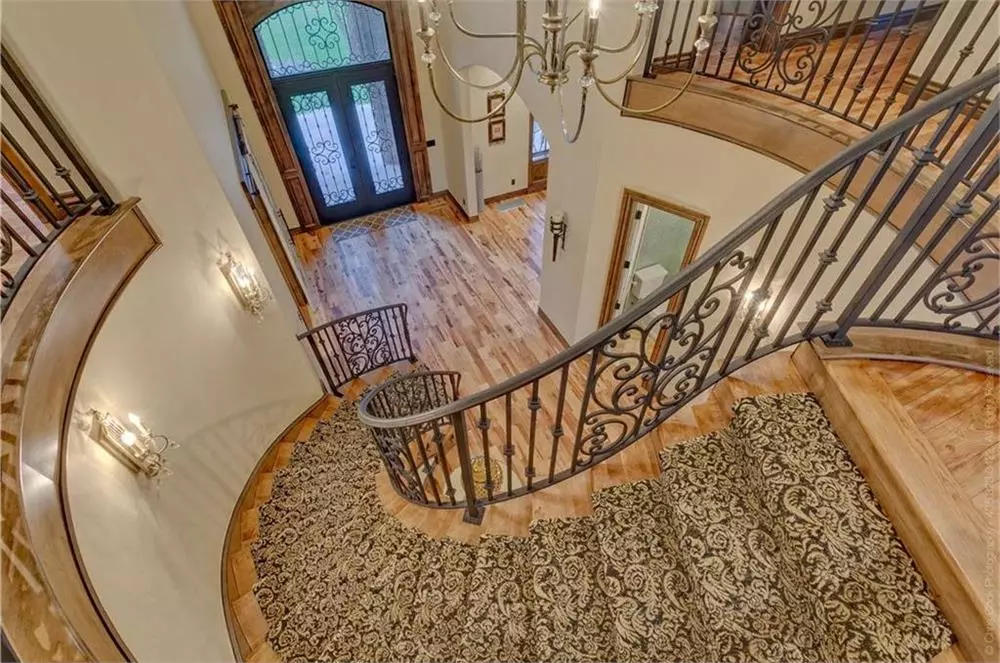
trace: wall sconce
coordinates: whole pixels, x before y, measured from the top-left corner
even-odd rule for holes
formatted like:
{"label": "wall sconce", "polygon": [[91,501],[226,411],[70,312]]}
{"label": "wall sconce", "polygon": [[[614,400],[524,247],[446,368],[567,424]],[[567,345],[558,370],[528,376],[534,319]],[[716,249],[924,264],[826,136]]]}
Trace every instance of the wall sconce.
{"label": "wall sconce", "polygon": [[272,295],[266,288],[259,283],[252,269],[235,259],[231,252],[227,252],[219,259],[219,267],[242,306],[247,312],[256,317],[260,318],[266,305],[270,302]]}
{"label": "wall sconce", "polygon": [[180,446],[163,435],[155,434],[143,423],[138,415],[132,413],[128,414],[129,427],[125,425],[113,415],[95,409],[91,411],[97,423],[97,439],[105,449],[135,473],[141,473],[150,478],[157,478],[171,474],[164,457],[166,450]]}
{"label": "wall sconce", "polygon": [[770,290],[764,289],[748,290],[744,295],[736,314],[737,320],[741,322],[748,320],[747,324],[756,336],[763,337],[770,331],[763,324],[772,303]]}
{"label": "wall sconce", "polygon": [[549,215],[549,228],[553,238],[553,247],[552,260],[555,261],[559,249],[565,250],[565,239],[567,231],[567,221],[565,211],[558,214]]}

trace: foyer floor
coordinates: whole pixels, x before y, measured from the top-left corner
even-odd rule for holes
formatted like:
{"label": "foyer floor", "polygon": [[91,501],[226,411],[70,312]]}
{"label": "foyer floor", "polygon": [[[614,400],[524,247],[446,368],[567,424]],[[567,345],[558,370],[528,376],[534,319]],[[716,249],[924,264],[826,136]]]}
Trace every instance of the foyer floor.
{"label": "foyer floor", "polygon": [[526,204],[502,212],[492,204],[474,221],[466,223],[454,203],[444,197],[398,210],[387,223],[376,222],[367,230],[342,231],[336,226],[298,234],[295,239],[313,301],[321,302],[318,322],[374,307],[401,302],[408,304],[411,328],[419,359],[435,370],[457,370],[463,374],[462,391],[469,394],[522,372],[564,348],[564,343],[538,313],[545,207],[545,194],[533,193],[521,197]]}

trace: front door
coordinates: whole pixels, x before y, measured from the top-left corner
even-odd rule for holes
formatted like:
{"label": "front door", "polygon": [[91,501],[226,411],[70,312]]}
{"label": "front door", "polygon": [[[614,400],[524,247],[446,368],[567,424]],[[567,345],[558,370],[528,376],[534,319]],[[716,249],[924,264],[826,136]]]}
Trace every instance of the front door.
{"label": "front door", "polygon": [[360,3],[329,0],[306,0],[276,11],[260,22],[255,30],[285,124],[306,177],[310,193],[321,222],[330,223],[409,203],[415,196],[396,81],[393,70],[384,16],[380,10]]}

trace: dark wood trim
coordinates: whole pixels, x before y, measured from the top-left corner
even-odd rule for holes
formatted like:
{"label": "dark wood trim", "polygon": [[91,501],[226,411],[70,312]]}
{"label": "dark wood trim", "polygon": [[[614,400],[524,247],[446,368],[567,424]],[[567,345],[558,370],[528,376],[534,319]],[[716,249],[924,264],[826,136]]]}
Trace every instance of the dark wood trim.
{"label": "dark wood trim", "polygon": [[109,315],[124,291],[144,264],[162,245],[162,241],[138,206],[139,198],[132,198],[121,204],[122,223],[126,222],[127,213],[134,215],[153,244],[131,265],[123,275],[116,289],[110,296],[100,312],[98,319],[87,340],[72,380],[63,418],[60,447],[59,492],[64,505],[66,530],[74,560],[91,600],[109,632],[129,660],[137,660],[125,642],[103,604],[90,576],[76,536],[76,528],[74,524],[68,485],[67,471],[69,450],[68,437],[73,420],[79,386],[92,348]]}
{"label": "dark wood trim", "polygon": [[543,309],[539,306],[537,310],[538,315],[550,330],[560,341],[563,345],[564,349],[569,347],[570,343],[565,338]]}
{"label": "dark wood trim", "polygon": [[221,558],[221,580],[223,611],[228,635],[235,659],[239,661],[247,660],[251,652],[242,652],[236,634],[231,606],[230,583],[228,576],[230,557],[236,532],[234,528],[239,527],[239,520],[245,507],[251,485],[256,486],[255,481],[264,463],[271,459],[278,444],[285,441],[293,434],[298,435],[298,430],[306,419],[312,416],[319,418],[326,406],[329,395],[324,393],[301,413],[272,441],[261,455],[247,479],[233,507],[225,535],[223,552]]}
{"label": "dark wood trim", "polygon": [[520,189],[497,195],[484,199],[484,207],[509,199],[543,190],[546,188],[546,181],[541,181]]}
{"label": "dark wood trim", "polygon": [[621,264],[635,217],[631,212],[635,204],[640,203],[675,214],[693,222],[695,226],[683,257],[681,267],[686,266],[696,257],[709,221],[709,215],[673,202],[624,187],[619,210],[616,233],[609,262],[599,322],[600,327],[613,319],[615,295],[619,288],[621,276]]}
{"label": "dark wood trim", "polygon": [[478,217],[470,217],[450,190],[447,189],[433,193],[428,200],[442,199],[446,199],[455,209],[462,218],[464,222],[469,222],[473,220],[478,220]]}
{"label": "dark wood trim", "polygon": [[[302,167],[296,155],[279,109],[262,56],[253,34],[253,26],[270,13],[298,0],[212,0],[276,162],[298,220],[305,229],[321,226],[319,216],[310,195]],[[388,0],[369,0],[363,3],[384,11],[387,22],[393,66],[399,91],[406,140],[412,168],[414,189],[418,200],[424,200],[431,194],[430,171],[407,4]]]}

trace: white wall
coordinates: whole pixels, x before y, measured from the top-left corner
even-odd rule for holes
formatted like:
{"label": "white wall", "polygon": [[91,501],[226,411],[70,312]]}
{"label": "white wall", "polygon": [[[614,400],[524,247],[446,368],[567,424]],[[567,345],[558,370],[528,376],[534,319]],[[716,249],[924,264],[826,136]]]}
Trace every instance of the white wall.
{"label": "white wall", "polygon": [[[218,92],[182,3],[77,2],[5,2],[3,36],[60,115],[90,161],[119,195],[136,195],[163,242],[124,291],[95,342],[80,384],[76,409],[102,408],[123,416],[132,409],[183,446],[169,454],[175,473],[157,490],[133,476],[73,428],[66,465],[69,504],[83,560],[102,603],[130,649],[141,661],[232,660],[221,607],[220,564],[223,539],[230,512],[251,468],[268,443],[320,395],[319,385],[280,305],[270,305],[260,322],[241,311],[215,264],[221,250],[230,249],[251,265],[257,264],[240,221],[251,227],[233,187],[236,175]],[[286,299],[281,279],[270,278],[270,288]]]}
{"label": "white wall", "polygon": [[[482,155],[483,183],[483,197],[488,198],[524,188],[527,184],[529,149],[530,118],[527,107],[518,95],[514,94],[505,108],[506,138],[503,143],[489,144],[488,123],[484,122],[472,125],[472,150],[478,148]],[[479,85],[493,85],[502,78],[491,70],[481,66],[471,66],[461,73],[470,81]],[[489,90],[469,88],[470,114],[479,118],[487,113],[487,98]],[[499,89],[505,91],[510,88],[502,85]]]}

